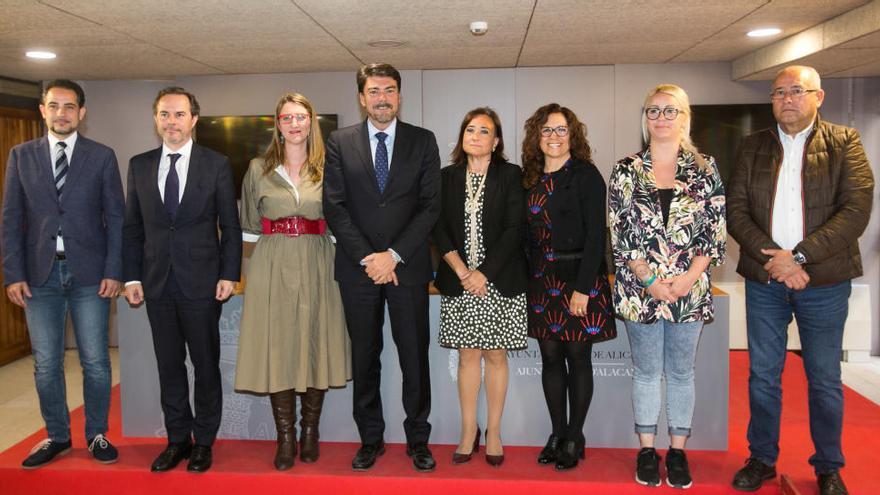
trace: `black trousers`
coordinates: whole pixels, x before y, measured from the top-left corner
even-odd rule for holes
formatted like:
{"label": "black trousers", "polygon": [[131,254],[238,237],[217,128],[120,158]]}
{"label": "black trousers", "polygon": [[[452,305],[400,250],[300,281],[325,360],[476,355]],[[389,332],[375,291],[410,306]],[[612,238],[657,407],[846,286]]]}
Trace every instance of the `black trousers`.
{"label": "black trousers", "polygon": [[[220,304],[215,298],[190,299],[185,297],[171,272],[161,297],[146,300],[146,308],[151,328],[159,375],[161,404],[169,443],[187,442],[193,437],[196,444],[212,446],[220,425],[222,414],[222,386],[219,365],[220,352],[219,321],[221,310]],[[194,370],[194,415],[189,403],[189,382],[185,363],[187,348]]]}
{"label": "black trousers", "polygon": [[408,445],[427,443],[432,428],[427,420],[430,413],[431,401],[428,349],[429,345],[428,296],[426,284],[411,286],[339,284],[352,348],[353,382],[353,416],[363,444],[376,444],[382,442],[385,428],[380,390],[381,378],[381,360],[385,306],[387,302],[391,323],[392,336],[397,349],[402,377],[402,401],[406,416],[404,427]]}

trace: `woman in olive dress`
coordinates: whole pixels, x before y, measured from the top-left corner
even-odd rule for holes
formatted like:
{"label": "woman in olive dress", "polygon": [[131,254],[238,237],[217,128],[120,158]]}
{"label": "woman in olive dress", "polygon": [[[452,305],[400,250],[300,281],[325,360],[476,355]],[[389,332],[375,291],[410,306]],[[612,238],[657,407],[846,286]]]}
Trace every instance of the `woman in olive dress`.
{"label": "woman in olive dress", "polygon": [[269,395],[278,434],[275,467],[280,470],[292,468],[297,453],[296,432],[296,395],[301,396],[301,418],[300,457],[303,462],[314,462],[318,457],[318,427],[325,391],[331,387],[343,387],[351,377],[350,346],[338,286],[334,279],[334,245],[322,215],[322,177],[324,161],[324,147],[316,113],[310,102],[301,94],[287,93],[282,96],[276,107],[273,139],[264,156],[252,159],[242,185],[241,223],[245,242],[257,242],[247,270],[247,283],[241,325],[235,383],[236,390]]}

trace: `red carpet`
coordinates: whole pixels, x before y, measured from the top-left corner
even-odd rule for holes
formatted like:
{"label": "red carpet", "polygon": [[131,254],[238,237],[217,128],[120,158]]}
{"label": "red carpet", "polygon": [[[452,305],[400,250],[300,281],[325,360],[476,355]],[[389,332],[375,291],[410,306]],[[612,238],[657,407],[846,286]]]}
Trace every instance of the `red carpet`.
{"label": "red carpet", "polygon": [[[120,462],[105,467],[90,460],[82,436],[84,416],[81,408],[72,413],[75,450],[59,461],[35,471],[21,470],[20,463],[33,445],[46,436],[43,429],[0,455],[0,494],[175,494],[295,493],[300,494],[426,494],[493,493],[533,495],[544,493],[649,494],[682,493],[667,487],[648,489],[633,482],[635,450],[616,449],[588,449],[586,461],[576,469],[562,474],[534,463],[538,448],[506,447],[507,460],[500,469],[492,469],[479,456],[468,465],[452,466],[449,461],[454,446],[431,445],[439,466],[433,474],[414,473],[402,445],[392,445],[370,473],[352,473],[350,463],[356,444],[323,443],[321,460],[312,466],[299,463],[290,471],[278,474],[271,466],[275,443],[262,441],[218,441],[214,448],[215,465],[208,474],[189,474],[182,465],[175,471],[161,474],[149,473],[149,465],[165,444],[161,439],[121,438],[118,386],[113,394],[110,437],[119,448]],[[695,484],[687,493],[740,494],[728,486],[732,476],[748,455],[745,433],[748,417],[746,352],[730,353],[731,386],[729,452],[690,451],[689,458]],[[808,428],[806,385],[800,358],[790,353],[783,379],[785,389],[781,454],[777,471],[789,475],[802,495],[818,493],[810,465],[806,461],[812,451]],[[852,495],[876,494],[880,475],[874,457],[880,445],[880,408],[853,391],[845,389],[846,412],[843,444],[848,463],[843,475]],[[756,493],[762,495],[783,493],[777,481],[766,485]]]}

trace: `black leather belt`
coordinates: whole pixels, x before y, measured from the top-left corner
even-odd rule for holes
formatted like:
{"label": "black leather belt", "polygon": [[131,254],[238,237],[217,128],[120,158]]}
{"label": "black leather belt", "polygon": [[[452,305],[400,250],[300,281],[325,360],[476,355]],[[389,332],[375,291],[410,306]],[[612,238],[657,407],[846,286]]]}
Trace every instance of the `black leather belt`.
{"label": "black leather belt", "polygon": [[66,256],[64,252],[56,252],[55,255],[55,260],[66,260]]}

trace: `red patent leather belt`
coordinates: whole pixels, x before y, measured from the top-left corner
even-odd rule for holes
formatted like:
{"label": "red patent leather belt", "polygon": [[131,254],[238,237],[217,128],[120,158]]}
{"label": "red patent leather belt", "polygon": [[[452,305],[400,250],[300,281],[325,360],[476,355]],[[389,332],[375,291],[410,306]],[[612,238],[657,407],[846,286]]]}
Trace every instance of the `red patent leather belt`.
{"label": "red patent leather belt", "polygon": [[263,217],[262,220],[263,234],[283,234],[287,236],[294,237],[302,235],[323,235],[326,230],[326,221],[323,219],[313,220],[298,216],[286,217],[273,220]]}

